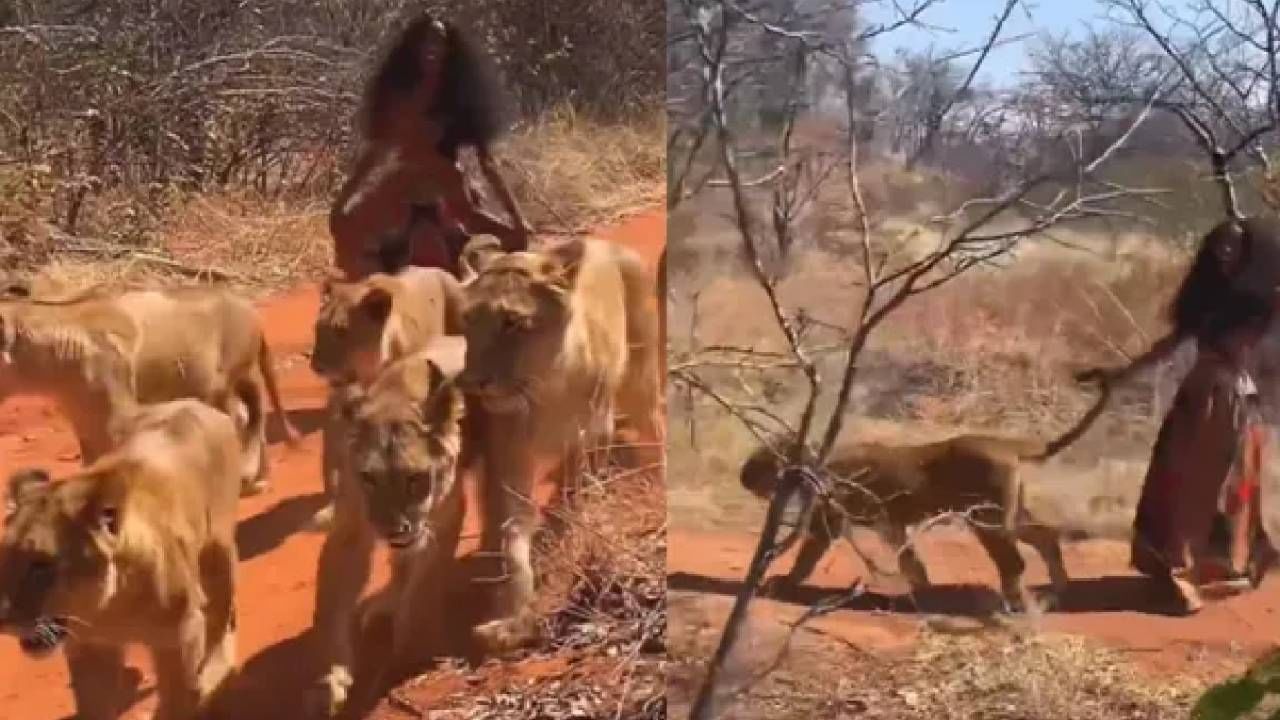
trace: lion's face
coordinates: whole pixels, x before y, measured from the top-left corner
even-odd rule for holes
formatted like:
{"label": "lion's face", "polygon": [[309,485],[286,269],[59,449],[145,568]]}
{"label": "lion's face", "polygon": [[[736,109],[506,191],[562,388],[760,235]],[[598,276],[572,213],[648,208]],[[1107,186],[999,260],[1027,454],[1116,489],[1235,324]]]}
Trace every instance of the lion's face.
{"label": "lion's face", "polygon": [[359,484],[371,525],[395,549],[413,548],[428,540],[430,513],[452,492],[461,440],[461,422],[464,411],[463,395],[435,364],[418,353],[391,364],[366,392],[357,386],[345,387],[342,408],[347,422],[351,479]]}
{"label": "lion's face", "polygon": [[315,325],[315,340],[310,365],[314,372],[334,382],[373,377],[380,360],[381,337],[392,309],[393,298],[387,290],[363,282],[349,283],[332,281],[326,283],[323,290],[321,305]]}
{"label": "lion's face", "polygon": [[101,608],[114,593],[115,579],[109,552],[118,527],[117,511],[94,498],[93,483],[88,478],[74,478],[54,483],[43,470],[21,470],[10,477],[4,528],[0,540],[0,632],[16,635],[24,652],[41,657],[55,650],[79,622],[89,622],[95,611]]}
{"label": "lion's face", "polygon": [[467,346],[465,366],[458,382],[483,402],[486,410],[496,413],[523,413],[539,403],[541,379],[554,376],[570,315],[569,295],[572,284],[572,268],[559,258],[538,253],[516,252],[492,258],[485,269],[466,289],[464,323]]}

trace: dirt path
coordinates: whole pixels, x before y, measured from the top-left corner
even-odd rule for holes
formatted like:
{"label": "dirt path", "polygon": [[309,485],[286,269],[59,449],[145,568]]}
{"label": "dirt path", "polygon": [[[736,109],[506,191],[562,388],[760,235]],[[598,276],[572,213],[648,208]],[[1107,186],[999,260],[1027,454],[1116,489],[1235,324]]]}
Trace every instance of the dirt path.
{"label": "dirt path", "polygon": [[[1047,613],[1037,630],[1086,636],[1131,655],[1136,663],[1155,672],[1221,676],[1277,644],[1277,622],[1280,618],[1280,578],[1273,573],[1257,592],[1214,602],[1194,617],[1182,618],[1157,614],[1143,578],[1127,571],[1128,545],[1112,541],[1089,541],[1064,545],[1065,562],[1074,581],[1059,611]],[[867,650],[891,651],[909,648],[921,628],[921,613],[964,618],[990,611],[998,603],[996,571],[979,545],[965,532],[939,529],[925,536],[919,548],[936,588],[917,596],[919,611],[913,610],[904,585],[897,577],[871,581],[869,593],[846,608],[815,621],[816,629]],[[699,532],[672,528],[668,535],[668,568],[671,591],[689,593],[688,601],[699,595],[725,597],[737,591],[757,538],[748,532]],[[808,603],[843,589],[865,572],[865,565],[847,545],[826,556],[796,602]],[[796,606],[766,600],[754,604],[764,618],[794,619]],[[1048,583],[1043,563],[1023,549],[1033,587]],[[882,568],[893,569],[891,558],[869,538],[858,542]],[[785,572],[791,565],[791,555],[780,559],[772,573]]]}
{"label": "dirt path", "polygon": [[[325,397],[324,385],[309,371],[304,353],[310,348],[318,297],[316,286],[305,286],[261,304],[263,320],[279,367],[282,396],[295,426],[306,435],[299,448],[290,450],[274,436],[269,450],[272,488],[267,494],[241,501],[239,540],[241,556],[237,602],[240,625],[238,640],[241,669],[229,714],[237,720],[298,718],[302,691],[314,677],[313,650],[306,634],[312,620],[314,576],[322,537],[297,530],[320,505],[320,437],[318,428]],[[0,407],[0,473],[4,476],[16,468],[39,465],[58,473],[74,469],[78,465],[76,444],[65,422],[45,403],[18,398]],[[21,654],[14,639],[0,637],[0,717],[27,720],[57,720],[69,717],[74,709],[61,656],[35,662]],[[665,212],[657,208],[600,232],[601,236],[637,249],[654,268],[665,241]],[[153,679],[144,653],[135,650],[128,657],[137,681],[136,702],[124,717],[145,718],[154,706]],[[461,552],[468,552],[475,536],[475,516],[470,517]],[[383,581],[382,563],[377,561],[372,585]]]}

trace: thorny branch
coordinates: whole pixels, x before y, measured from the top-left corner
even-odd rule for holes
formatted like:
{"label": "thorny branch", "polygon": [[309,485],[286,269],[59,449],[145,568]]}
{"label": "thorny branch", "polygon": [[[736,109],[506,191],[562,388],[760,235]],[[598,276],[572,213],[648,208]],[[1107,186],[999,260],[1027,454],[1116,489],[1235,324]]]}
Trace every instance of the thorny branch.
{"label": "thorny branch", "polygon": [[997,43],[1007,21],[1021,0],[1007,0],[1003,10],[997,17],[987,41],[982,47],[966,77],[937,111],[936,116],[932,118],[925,136],[910,159],[906,163],[907,168],[911,169],[932,150],[934,139],[943,121],[961,97],[969,91],[978,73],[983,66],[991,50]]}
{"label": "thorny branch", "polygon": [[[672,367],[672,380],[695,390],[738,419],[765,445],[781,455],[786,469],[771,501],[756,551],[694,705],[693,720],[713,718],[721,689],[720,673],[740,632],[745,612],[768,566],[806,526],[801,522],[781,544],[776,537],[783,512],[808,477],[817,491],[802,494],[806,517],[813,512],[826,479],[825,464],[842,432],[862,353],[876,329],[910,298],[937,288],[975,268],[1012,254],[1025,239],[1067,222],[1118,214],[1113,208],[1121,199],[1153,195],[1161,191],[1116,185],[1099,174],[1163,100],[1164,83],[1158,83],[1123,132],[1087,155],[1081,146],[1069,168],[1025,173],[989,195],[969,198],[933,222],[938,244],[922,256],[890,263],[877,232],[880,222],[863,193],[859,129],[877,115],[860,104],[858,86],[863,72],[873,65],[856,42],[837,45],[802,27],[793,28],[748,11],[729,0],[680,0],[690,29],[686,38],[695,45],[702,102],[692,147],[696,152],[714,142],[715,159],[705,177],[719,172],[724,180],[699,186],[726,189],[732,202],[736,233],[751,277],[764,295],[786,346],[783,353],[758,352],[750,348],[717,349],[719,359],[699,355]],[[783,257],[790,246],[808,240],[799,235],[801,211],[830,177],[831,154],[841,156],[852,227],[846,241],[852,243],[859,268],[861,297],[852,302],[853,316],[840,333],[841,373],[817,447],[809,446],[822,391],[817,352],[806,337],[803,310],[788,308],[778,293],[780,275],[768,269],[763,254],[766,232],[754,211],[761,196],[771,197],[772,232]],[[817,147],[797,141],[795,129],[803,111],[812,111],[811,104],[789,101],[774,148],[780,159],[774,169],[752,178],[742,171],[734,86],[727,82],[727,66],[746,64],[733,37],[747,28],[781,39],[787,49],[772,61],[794,63],[790,89],[803,88],[810,57],[831,59],[836,64],[844,101],[843,148]],[[758,373],[799,371],[807,386],[797,423],[791,424],[758,403],[740,403],[698,373],[710,369]],[[930,128],[941,127],[969,91],[992,47],[1000,43],[1003,27],[1018,1],[1009,0],[969,71]],[[923,11],[937,3],[918,2],[899,27],[920,22]],[[691,156],[679,163],[682,184],[697,163]],[[668,201],[682,201],[688,188],[680,187]],[[769,433],[769,426],[792,426],[784,433]],[[811,185],[803,188],[800,178],[807,173]],[[754,73],[767,65],[752,65]]]}
{"label": "thorny branch", "polygon": [[[1153,6],[1144,0],[1107,0],[1107,5],[1129,24],[1151,40],[1177,73],[1185,90],[1180,97],[1160,100],[1155,106],[1177,117],[1207,157],[1213,182],[1218,186],[1224,211],[1231,218],[1243,217],[1232,169],[1233,160],[1246,151],[1270,174],[1270,160],[1259,142],[1280,128],[1280,70],[1277,66],[1278,7],[1258,1],[1216,3],[1205,0],[1191,7],[1192,19],[1180,18],[1172,9],[1159,6],[1170,22],[1163,28],[1152,15]],[[1267,98],[1262,107],[1256,107],[1258,97]],[[1242,10],[1244,15],[1232,17],[1235,10]]]}

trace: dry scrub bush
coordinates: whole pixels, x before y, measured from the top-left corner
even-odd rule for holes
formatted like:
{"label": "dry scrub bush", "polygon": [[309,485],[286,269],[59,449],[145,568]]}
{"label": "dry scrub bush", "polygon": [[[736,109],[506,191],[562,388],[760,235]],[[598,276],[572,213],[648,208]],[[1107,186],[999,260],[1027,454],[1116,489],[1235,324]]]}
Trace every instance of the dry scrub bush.
{"label": "dry scrub bush", "polygon": [[[924,362],[943,374],[950,388],[939,387],[935,398],[921,398],[917,404],[920,420],[1036,433],[1037,429],[1070,422],[1091,400],[1068,380],[1064,369],[1121,362],[1122,353],[1137,354],[1166,329],[1162,311],[1184,266],[1172,258],[1161,262],[1149,257],[1113,260],[1110,266],[1100,259],[1052,256],[1032,259],[999,273],[978,273],[902,308],[886,328],[880,342],[890,354],[907,364]],[[1146,376],[1135,383],[1139,389],[1152,381]]]}
{"label": "dry scrub bush", "polygon": [[[0,259],[9,270],[38,268],[69,243],[51,227],[99,249],[95,260],[111,263],[124,249],[166,253],[159,237],[188,213],[192,195],[229,195],[235,204],[254,194],[262,207],[245,212],[249,223],[276,216],[275,200],[296,201],[303,212],[335,191],[354,146],[353,118],[362,82],[382,46],[409,16],[427,8],[473,27],[492,52],[514,97],[516,130],[510,141],[530,180],[526,192],[563,184],[584,190],[556,210],[569,224],[617,212],[608,201],[634,202],[632,176],[651,177],[661,147],[651,118],[662,94],[661,11],[655,3],[371,0],[328,3],[180,0],[157,11],[153,3],[127,1],[107,4],[19,0],[0,7],[0,127]],[[561,133],[570,126],[610,152],[590,165],[614,174],[627,147],[637,159],[614,188],[594,178],[592,170],[557,175],[565,166],[548,160],[545,151],[522,163],[518,154],[532,148],[586,146]],[[304,265],[302,242],[288,243],[281,265],[253,278],[265,283],[289,276]],[[259,244],[252,243],[248,266],[262,267]],[[564,105],[588,120],[564,121]],[[603,141],[619,125],[619,138]],[[243,258],[238,246],[226,258]]]}
{"label": "dry scrub bush", "polygon": [[564,491],[564,497],[548,509],[548,524],[539,537],[537,550],[544,591],[539,601],[548,612],[547,631],[556,649],[596,648],[617,656],[662,652],[665,634],[666,501],[663,480],[649,472],[608,468],[597,469],[584,468]]}
{"label": "dry scrub bush", "polygon": [[424,707],[443,718],[475,720],[524,720],[528,718],[624,718],[628,720],[658,720],[666,717],[665,683],[666,585],[666,498],[661,480],[611,469],[584,469],[574,477],[563,502],[553,502],[548,519],[535,544],[535,562],[540,578],[539,609],[543,617],[544,641],[533,653],[499,663],[486,663],[470,672],[447,664],[394,690],[372,718],[402,718],[406,711],[425,715]]}
{"label": "dry scrub bush", "polygon": [[506,141],[503,154],[512,170],[513,192],[525,200],[525,212],[540,231],[572,232],[606,223],[625,213],[660,202],[665,180],[665,154],[662,143],[664,113],[650,110],[624,125],[605,123],[578,112],[568,105],[563,106],[523,126]]}

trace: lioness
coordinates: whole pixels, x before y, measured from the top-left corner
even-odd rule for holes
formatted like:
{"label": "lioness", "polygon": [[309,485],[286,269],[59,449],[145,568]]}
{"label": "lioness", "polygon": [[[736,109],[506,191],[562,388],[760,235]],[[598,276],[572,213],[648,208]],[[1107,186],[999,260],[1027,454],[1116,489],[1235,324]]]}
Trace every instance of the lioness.
{"label": "lioness", "polygon": [[0,631],[18,636],[22,649],[33,657],[45,656],[64,644],[79,719],[110,720],[121,713],[124,644],[145,643],[153,653],[159,700],[155,717],[163,720],[195,718],[235,668],[234,576],[237,559],[235,533],[240,463],[236,426],[227,415],[196,400],[180,400],[141,407],[122,425],[122,444],[85,468],[56,481],[41,469],[18,471],[9,480],[6,519],[0,542]]}
{"label": "lioness", "polygon": [[314,623],[326,654],[326,672],[321,682],[321,703],[331,716],[342,709],[353,681],[351,621],[357,601],[368,578],[371,553],[378,538],[391,549],[392,580],[373,602],[371,613],[392,613],[393,635],[388,672],[396,672],[414,659],[415,643],[438,633],[446,621],[441,612],[445,584],[438,574],[454,557],[464,513],[462,487],[457,478],[463,435],[464,398],[451,379],[462,366],[461,338],[441,338],[437,343],[387,365],[368,389],[352,383],[339,389],[341,479],[338,484],[333,523],[324,543],[319,560]]}
{"label": "lioness", "polygon": [[321,304],[315,325],[315,341],[310,363],[312,370],[328,380],[335,389],[330,395],[323,434],[322,469],[325,493],[331,501],[312,518],[313,528],[325,528],[332,522],[333,504],[339,472],[334,440],[339,424],[336,414],[337,386],[355,382],[366,388],[386,364],[422,349],[433,339],[445,334],[461,334],[461,291],[456,279],[445,271],[433,268],[407,267],[394,274],[375,274],[355,282],[326,281],[323,285]]}
{"label": "lioness", "polygon": [[486,479],[482,484],[485,522],[481,540],[482,551],[501,551],[511,577],[510,590],[497,619],[478,627],[478,638],[492,650],[502,650],[532,639],[534,578],[530,561],[531,539],[538,513],[531,499],[536,456],[563,456],[562,468],[573,469],[584,431],[597,437],[612,432],[613,409],[617,408],[661,463],[662,425],[659,413],[659,363],[663,347],[651,302],[653,285],[639,258],[628,249],[601,240],[577,239],[540,250],[491,255],[477,277],[465,287],[466,362],[458,381],[485,414],[477,429]]}
{"label": "lioness", "polygon": [[[926,570],[907,540],[907,528],[947,513],[962,515],[999,570],[1004,598],[1010,609],[1039,609],[1020,582],[1025,566],[1015,544],[1020,539],[1031,545],[1046,562],[1053,589],[1042,598],[1044,607],[1052,607],[1069,582],[1059,543],[1059,531],[1030,515],[1025,506],[1025,488],[1018,469],[1024,462],[1043,463],[1079,438],[1102,412],[1110,392],[1104,383],[1098,399],[1080,421],[1056,440],[1045,442],[980,435],[963,435],[923,445],[897,446],[869,443],[837,445],[826,466],[833,485],[811,514],[796,562],[788,574],[770,579],[764,591],[769,594],[785,595],[807,580],[830,545],[852,525],[872,527],[897,551],[900,572],[917,591],[930,585]],[[764,499],[772,496],[785,462],[774,449],[758,448],[741,467],[740,482],[747,490]]]}
{"label": "lioness", "polygon": [[260,387],[265,385],[291,445],[299,437],[285,414],[276,383],[270,351],[252,304],[226,291],[198,288],[131,290],[116,293],[92,289],[61,299],[14,298],[11,294],[0,300],[0,400],[19,393],[52,396],[73,425],[86,464],[113,447],[111,424],[120,414],[132,412],[124,396],[144,404],[184,398],[198,399],[227,412],[242,425],[240,435],[243,448],[242,475],[246,493],[260,492],[266,485],[265,415]]}
{"label": "lioness", "polygon": [[376,273],[354,283],[328,279],[322,286],[321,304],[315,325],[315,340],[311,360],[312,370],[333,383],[356,382],[367,387],[386,363],[416,352],[436,336],[461,334],[462,293],[457,280],[444,270],[410,266],[392,274]]}

